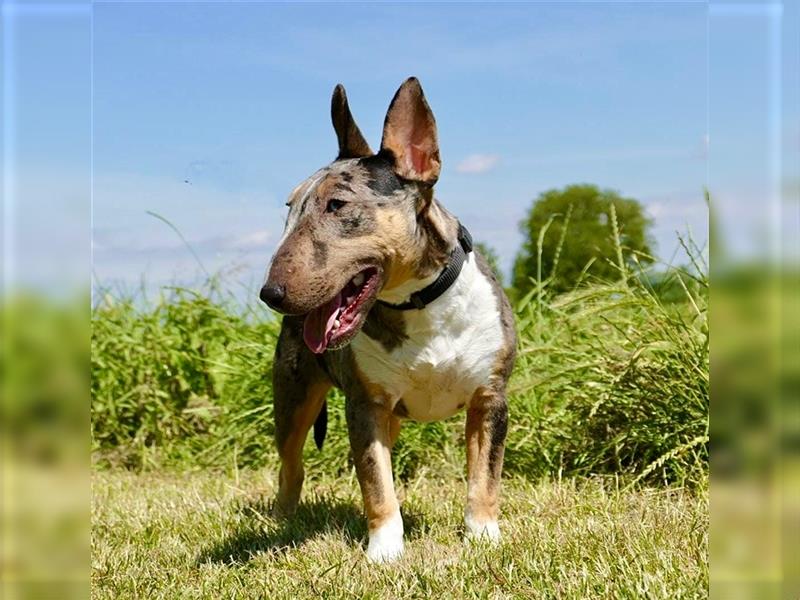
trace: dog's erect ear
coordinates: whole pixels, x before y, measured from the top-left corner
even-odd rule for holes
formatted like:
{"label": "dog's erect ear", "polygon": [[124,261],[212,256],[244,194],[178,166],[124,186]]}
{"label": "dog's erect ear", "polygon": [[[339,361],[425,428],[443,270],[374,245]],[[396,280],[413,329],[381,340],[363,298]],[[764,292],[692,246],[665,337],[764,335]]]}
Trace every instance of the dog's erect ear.
{"label": "dog's erect ear", "polygon": [[339,149],[338,158],[358,158],[371,156],[373,153],[354,120],[349,107],[344,87],[339,83],[334,89],[332,97],[331,110],[332,121],[338,139]]}
{"label": "dog's erect ear", "polygon": [[394,157],[396,174],[406,179],[423,182],[432,186],[438,179],[441,168],[436,125],[433,114],[425,98],[421,85],[414,76],[404,82],[398,90],[389,107],[384,124],[381,151],[390,151]]}

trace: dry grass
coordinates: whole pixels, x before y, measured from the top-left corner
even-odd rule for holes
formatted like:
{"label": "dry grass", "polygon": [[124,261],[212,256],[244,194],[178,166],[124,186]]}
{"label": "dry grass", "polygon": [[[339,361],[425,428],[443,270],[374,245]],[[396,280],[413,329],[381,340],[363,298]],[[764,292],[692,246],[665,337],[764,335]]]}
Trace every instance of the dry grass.
{"label": "dry grass", "polygon": [[[499,547],[467,546],[463,540],[463,415],[442,423],[405,425],[392,457],[406,528],[406,555],[396,564],[380,567],[367,564],[363,548],[366,532],[356,480],[349,464],[343,397],[338,392],[329,398],[329,430],[324,449],[306,451],[307,496],[296,517],[286,523],[272,518],[269,509],[277,463],[273,437],[271,362],[278,326],[258,308],[231,305],[211,279],[206,290],[173,290],[153,305],[108,294],[93,310],[92,363],[92,437],[95,463],[92,561],[94,598],[707,598],[708,445],[708,287],[703,263],[661,274],[658,290],[649,272],[628,269],[614,228],[620,280],[585,283],[571,293],[553,297],[539,272],[534,290],[515,302],[520,351],[509,389],[510,419],[504,472],[506,476],[502,521],[505,541]],[[677,290],[680,297],[671,299],[660,288]],[[686,248],[693,261],[698,249]]]}
{"label": "dry grass", "polygon": [[166,472],[139,474],[121,471],[96,472],[93,483],[92,581],[94,598],[519,598],[707,598],[707,491],[654,488],[623,489],[611,478],[532,482],[517,478],[505,481],[502,521],[504,544],[494,548],[465,545],[461,521],[465,483],[457,473],[435,474],[424,471],[399,486],[406,529],[406,555],[395,565],[379,567],[366,563],[363,547],[366,532],[354,475],[335,478],[328,476],[306,482],[306,498],[295,518],[287,522],[274,520],[268,511],[275,478],[272,472],[170,474]]}

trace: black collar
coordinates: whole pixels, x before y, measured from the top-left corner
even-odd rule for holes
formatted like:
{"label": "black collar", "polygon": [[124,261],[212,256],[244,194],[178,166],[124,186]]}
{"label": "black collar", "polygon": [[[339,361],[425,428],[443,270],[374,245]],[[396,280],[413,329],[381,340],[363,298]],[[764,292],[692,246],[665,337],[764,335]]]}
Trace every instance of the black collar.
{"label": "black collar", "polygon": [[473,248],[472,237],[465,227],[459,222],[458,237],[458,243],[452,251],[448,265],[431,284],[420,290],[411,294],[409,301],[399,304],[392,304],[381,300],[377,301],[386,307],[397,310],[421,310],[438,298],[456,281],[461,271],[467,255]]}

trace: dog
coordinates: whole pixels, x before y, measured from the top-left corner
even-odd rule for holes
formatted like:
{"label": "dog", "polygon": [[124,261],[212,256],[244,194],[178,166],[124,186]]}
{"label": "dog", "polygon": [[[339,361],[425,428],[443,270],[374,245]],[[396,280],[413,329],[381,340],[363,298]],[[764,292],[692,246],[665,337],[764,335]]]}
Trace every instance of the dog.
{"label": "dog", "polygon": [[400,86],[387,110],[379,152],[373,152],[353,119],[344,88],[338,84],[333,92],[331,113],[338,144],[338,157],[300,184],[290,193],[284,233],[272,258],[259,298],[283,316],[273,364],[275,435],[281,463],[276,508],[283,514],[292,515],[299,501],[304,475],[301,451],[312,425],[317,446],[321,449],[327,426],[326,392],[334,385],[346,395],[346,418],[354,465],[361,489],[368,526],[367,558],[373,562],[390,562],[403,555],[403,523],[393,484],[390,454],[404,418],[425,422],[442,420],[466,408],[466,444],[468,484],[465,514],[466,537],[499,541],[498,500],[508,418],[506,388],[515,358],[516,336],[510,304],[486,260],[473,248],[469,232],[434,197],[433,188],[440,174],[441,164],[435,120],[418,79],[411,77]]}

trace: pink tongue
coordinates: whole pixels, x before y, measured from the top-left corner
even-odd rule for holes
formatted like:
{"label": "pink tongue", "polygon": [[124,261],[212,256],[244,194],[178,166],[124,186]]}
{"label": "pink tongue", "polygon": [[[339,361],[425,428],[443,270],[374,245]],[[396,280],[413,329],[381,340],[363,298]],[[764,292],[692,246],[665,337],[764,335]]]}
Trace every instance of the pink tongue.
{"label": "pink tongue", "polygon": [[305,342],[311,351],[317,354],[323,353],[327,346],[333,326],[335,320],[342,301],[341,293],[338,293],[332,300],[308,314],[305,319],[303,333]]}

